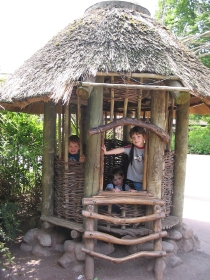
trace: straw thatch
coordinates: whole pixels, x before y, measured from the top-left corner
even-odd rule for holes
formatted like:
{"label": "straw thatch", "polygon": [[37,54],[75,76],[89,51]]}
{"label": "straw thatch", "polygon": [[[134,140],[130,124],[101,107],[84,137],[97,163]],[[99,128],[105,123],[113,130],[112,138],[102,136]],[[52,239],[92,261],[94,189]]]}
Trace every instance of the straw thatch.
{"label": "straw thatch", "polygon": [[210,70],[201,63],[194,54],[176,39],[165,27],[160,25],[156,20],[147,15],[134,10],[134,8],[122,7],[115,0],[110,2],[115,2],[113,6],[108,5],[104,6],[99,4],[94,5],[87,10],[82,18],[76,20],[65,28],[50,40],[44,47],[39,50],[8,78],[5,84],[1,89],[0,94],[0,100],[1,104],[10,103],[18,107],[23,107],[30,103],[44,101],[52,99],[56,102],[61,99],[64,103],[69,101],[75,81],[94,76],[99,72],[117,72],[121,74],[136,72],[139,73],[152,73],[167,76],[176,75],[184,86],[190,89],[190,93],[198,97],[207,104],[210,104]]}

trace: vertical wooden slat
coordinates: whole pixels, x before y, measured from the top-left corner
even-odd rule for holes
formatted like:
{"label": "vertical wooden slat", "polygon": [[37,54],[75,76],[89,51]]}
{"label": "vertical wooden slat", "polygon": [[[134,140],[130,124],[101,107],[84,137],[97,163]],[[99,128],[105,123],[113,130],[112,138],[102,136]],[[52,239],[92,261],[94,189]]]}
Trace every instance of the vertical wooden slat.
{"label": "vertical wooden slat", "polygon": [[[103,189],[104,173],[104,155],[103,150],[100,154],[100,177],[99,188],[101,192]],[[104,145],[104,133],[102,133],[101,138],[101,147],[105,146]]]}
{"label": "vertical wooden slat", "polygon": [[58,151],[59,159],[63,158],[62,157],[62,108],[60,102],[59,104],[58,120]]}
{"label": "vertical wooden slat", "polygon": [[[64,131],[64,144],[65,142],[64,151],[64,161],[67,162],[68,162],[68,146],[69,130],[69,105],[67,104],[65,104],[65,116]],[[68,168],[68,165],[66,165],[66,168]]]}
{"label": "vertical wooden slat", "polygon": [[62,129],[62,157],[64,160],[65,148],[65,142],[64,140],[65,136],[64,138],[65,133],[64,129],[65,121],[65,105],[62,105],[62,125],[61,123]]}
{"label": "vertical wooden slat", "polygon": [[[142,90],[139,90],[138,97],[137,112],[137,119],[140,119],[141,115],[141,108],[142,94]],[[141,84],[143,84],[143,78],[141,78],[140,81]]]}
{"label": "vertical wooden slat", "polygon": [[170,138],[169,142],[167,146],[167,150],[170,151],[171,151],[172,136],[173,134],[173,125],[174,109],[174,100],[173,96],[170,97],[171,101],[171,107],[169,113],[168,129],[168,131]]}
{"label": "vertical wooden slat", "polygon": [[[93,280],[94,278],[94,257],[88,254],[86,254],[85,261],[85,276],[87,280]],[[94,231],[94,219],[88,218],[86,218],[85,223],[85,230],[88,231]],[[94,239],[85,239],[85,245],[86,249],[93,251],[94,251]],[[94,206],[92,205],[90,205],[86,207],[86,210],[90,212],[94,212]]]}
{"label": "vertical wooden slat", "polygon": [[79,95],[77,98],[77,114],[78,128],[78,132],[80,136],[80,156],[84,155],[83,154],[83,135],[82,131],[81,127],[82,129],[81,118],[82,120],[81,115],[81,104],[80,100],[81,102]]}
{"label": "vertical wooden slat", "polygon": [[[162,280],[163,278],[163,261],[162,257],[157,257],[155,258],[154,269],[155,279],[158,280]],[[154,227],[154,233],[160,233],[162,230],[162,226],[161,219],[157,219],[153,221]],[[162,251],[162,238],[159,238],[154,240],[154,251]],[[161,209],[160,206],[156,205],[154,207],[154,214],[159,214],[161,213]]]}

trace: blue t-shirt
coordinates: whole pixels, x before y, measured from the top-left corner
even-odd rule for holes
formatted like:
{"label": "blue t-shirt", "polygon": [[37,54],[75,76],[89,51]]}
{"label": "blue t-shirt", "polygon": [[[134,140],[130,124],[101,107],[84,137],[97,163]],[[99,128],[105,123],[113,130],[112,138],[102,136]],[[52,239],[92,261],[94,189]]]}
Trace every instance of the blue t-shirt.
{"label": "blue t-shirt", "polygon": [[[106,188],[105,190],[114,189],[112,188],[117,189],[117,188],[121,191],[123,191],[123,186],[115,186],[111,183],[109,183]],[[126,183],[125,186],[125,191],[127,191],[131,190],[130,185],[129,187]]]}
{"label": "blue t-shirt", "polygon": [[68,153],[68,159],[74,161],[79,162],[80,154],[79,153],[75,154]]}

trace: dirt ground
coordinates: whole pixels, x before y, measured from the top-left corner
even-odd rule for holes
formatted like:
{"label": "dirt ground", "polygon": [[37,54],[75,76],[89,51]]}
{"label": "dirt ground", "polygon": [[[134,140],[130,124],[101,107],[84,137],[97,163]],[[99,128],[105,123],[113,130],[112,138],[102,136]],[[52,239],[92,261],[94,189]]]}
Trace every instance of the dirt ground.
{"label": "dirt ground", "polygon": [[[84,272],[73,272],[73,264],[66,269],[63,268],[58,265],[57,260],[61,257],[62,253],[55,253],[48,257],[36,257],[28,252],[24,252],[19,249],[21,240],[11,246],[11,251],[15,258],[15,264],[7,270],[0,269],[0,279],[15,280],[29,280],[27,279],[40,280],[56,279],[63,280],[74,280],[78,279],[85,280]],[[147,270],[148,264],[148,260],[143,258],[139,258],[120,264],[114,264],[107,260],[95,259],[95,280],[126,280],[130,279],[135,280],[140,279],[155,280],[153,273]],[[181,253],[177,256],[183,260],[184,263],[172,269],[168,264],[164,271],[164,275],[163,280],[199,280],[206,280],[210,279],[210,255],[197,251],[193,251],[188,253]],[[124,248],[122,247],[117,247],[115,251],[111,255],[117,257],[121,257],[125,255]]]}

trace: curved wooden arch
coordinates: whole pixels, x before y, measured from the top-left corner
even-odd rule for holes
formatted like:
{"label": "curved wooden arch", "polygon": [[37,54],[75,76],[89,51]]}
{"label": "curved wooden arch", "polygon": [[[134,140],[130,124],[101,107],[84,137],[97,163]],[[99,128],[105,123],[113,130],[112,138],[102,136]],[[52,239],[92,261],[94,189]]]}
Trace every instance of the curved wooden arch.
{"label": "curved wooden arch", "polygon": [[169,142],[170,138],[169,134],[167,133],[161,128],[152,123],[146,122],[141,120],[130,118],[121,118],[111,122],[108,124],[96,127],[89,130],[89,134],[92,135],[99,133],[101,133],[113,128],[120,126],[129,125],[139,126],[145,128],[154,133],[165,143],[167,144]]}

